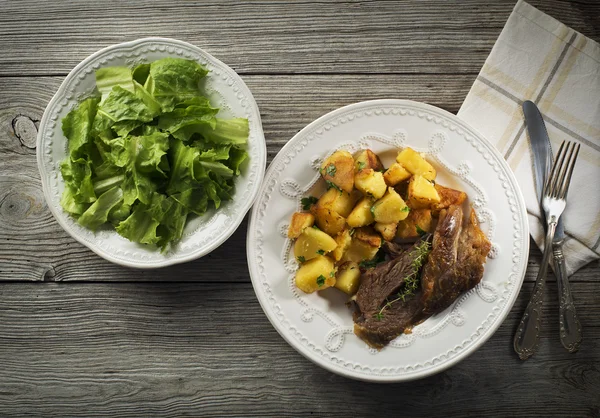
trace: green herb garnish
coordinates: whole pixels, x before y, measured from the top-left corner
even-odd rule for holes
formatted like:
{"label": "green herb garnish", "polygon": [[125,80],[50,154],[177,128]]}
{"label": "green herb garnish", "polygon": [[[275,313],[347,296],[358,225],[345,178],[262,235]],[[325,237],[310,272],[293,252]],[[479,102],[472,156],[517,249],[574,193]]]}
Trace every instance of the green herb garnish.
{"label": "green herb garnish", "polygon": [[379,312],[375,314],[376,321],[377,320],[379,321],[382,320],[384,316],[382,312]]}
{"label": "green herb garnish", "polygon": [[325,172],[328,176],[333,177],[335,176],[337,170],[335,165],[333,164],[331,164],[326,167]]}
{"label": "green herb garnish", "polygon": [[401,211],[402,212],[410,212],[410,208],[407,206],[406,206],[402,208]]}
{"label": "green herb garnish", "polygon": [[298,256],[297,259],[298,262],[301,263],[305,262],[305,257],[303,256]]}
{"label": "green herb garnish", "polygon": [[390,308],[392,304],[400,300],[404,302],[407,297],[414,295],[420,283],[419,277],[419,273],[431,249],[431,244],[427,241],[423,240],[417,245],[413,251],[414,258],[411,267],[411,271],[408,276],[404,280],[404,284],[401,290],[396,294],[396,298],[392,300],[386,299],[386,302],[380,310],[377,315],[382,315],[386,308]]}
{"label": "green herb garnish", "polygon": [[423,236],[428,233],[420,227],[420,226],[416,224],[415,226],[416,230],[416,232],[421,236]]}
{"label": "green herb garnish", "polygon": [[361,161],[360,161],[356,164],[358,165],[358,169],[361,170],[365,168],[366,167],[366,163]]}
{"label": "green herb garnish", "polygon": [[337,189],[340,193],[341,195],[342,191],[341,188],[332,182],[328,180],[326,181],[327,189],[328,190],[332,188]]}
{"label": "green herb garnish", "polygon": [[303,210],[308,210],[312,207],[311,206],[315,204],[318,200],[317,198],[313,196],[308,196],[310,197],[303,198],[301,199],[301,203]]}
{"label": "green herb garnish", "polygon": [[320,229],[315,223],[312,227],[313,229],[320,230]]}
{"label": "green herb garnish", "polygon": [[330,272],[330,276],[331,278],[335,277],[335,272],[333,271]]}
{"label": "green herb garnish", "polygon": [[322,287],[325,283],[326,279],[325,276],[321,275],[317,277],[316,282],[319,287]]}
{"label": "green herb garnish", "polygon": [[321,249],[317,250],[316,253],[320,255],[324,255],[325,253],[325,251]]}

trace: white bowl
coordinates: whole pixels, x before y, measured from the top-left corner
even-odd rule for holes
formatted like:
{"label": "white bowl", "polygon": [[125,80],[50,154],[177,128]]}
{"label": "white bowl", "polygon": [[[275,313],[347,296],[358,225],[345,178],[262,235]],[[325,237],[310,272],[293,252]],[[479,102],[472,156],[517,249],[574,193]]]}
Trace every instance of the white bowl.
{"label": "white bowl", "polygon": [[[305,127],[286,144],[271,163],[251,214],[247,238],[247,257],[254,290],[263,309],[275,328],[289,344],[304,356],[330,371],[355,379],[379,382],[393,382],[421,378],[441,371],[464,359],[490,338],[508,314],[519,292],[527,265],[529,239],[526,206],[512,171],[501,155],[487,140],[456,116],[436,107],[406,100],[375,100],[350,105],[328,113]],[[380,351],[371,349],[353,333],[352,315],[346,305],[347,297],[335,288],[307,295],[297,289],[294,278],[297,266],[287,232],[291,214],[301,209],[301,198],[309,194],[317,196],[325,189],[318,170],[323,159],[339,148],[353,152],[368,147],[380,155],[386,167],[394,161],[398,148],[409,146],[425,154],[438,171],[437,182],[465,191],[492,245],[482,281],[473,289],[460,296],[452,306],[414,327],[412,334],[403,334]]]}
{"label": "white bowl", "polygon": [[[186,42],[163,38],[146,38],[107,47],[86,58],[70,72],[48,105],[41,120],[37,140],[37,158],[44,194],[49,208],[60,225],[74,238],[107,260],[125,266],[140,268],[156,268],[192,260],[208,254],[231,236],[241,222],[257,196],[264,174],[266,159],[266,146],[258,107],[249,89],[243,81],[232,69],[203,50]],[[206,88],[212,104],[221,108],[220,117],[244,117],[249,120],[250,132],[247,150],[250,156],[236,182],[234,198],[222,206],[188,222],[180,242],[164,255],[157,249],[131,242],[117,234],[113,228],[107,227],[96,232],[84,228],[59,205],[64,185],[58,164],[67,156],[67,140],[62,132],[61,119],[82,100],[93,94],[95,86],[95,70],[102,67],[115,66],[134,66],[140,63],[149,62],[166,57],[176,57],[196,60],[209,70],[206,82]]]}

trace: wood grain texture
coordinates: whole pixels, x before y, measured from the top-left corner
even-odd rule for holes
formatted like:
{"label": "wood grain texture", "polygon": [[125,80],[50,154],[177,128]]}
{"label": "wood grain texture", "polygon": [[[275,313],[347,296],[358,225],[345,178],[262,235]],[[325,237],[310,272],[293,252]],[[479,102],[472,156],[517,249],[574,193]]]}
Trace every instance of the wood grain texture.
{"label": "wood grain texture", "polygon": [[[320,2],[298,1],[291,7],[288,1],[260,1],[246,2],[230,1],[190,2],[183,0],[167,2],[151,1],[129,2],[117,1],[87,2],[69,1],[40,3],[36,0],[3,1],[3,9],[0,20],[0,75],[32,75],[65,74],[86,56],[108,45],[149,36],[165,36],[188,41],[207,50],[242,74],[255,73],[281,74],[334,73],[478,73],[515,4],[514,0],[493,1],[471,0],[452,2],[441,0],[415,1],[342,1]],[[600,7],[597,2],[567,2],[559,0],[536,0],[531,3],[596,40],[600,37]]]}
{"label": "wood grain texture", "polygon": [[278,335],[262,312],[250,285],[185,284],[181,283],[159,284],[0,284],[0,356],[3,366],[0,370],[0,415],[97,416],[116,414],[120,416],[267,416],[292,417],[309,415],[334,417],[395,416],[401,411],[403,416],[445,417],[534,415],[548,417],[590,417],[598,415],[598,389],[600,382],[600,283],[574,283],[574,291],[586,299],[578,301],[585,308],[578,311],[586,334],[580,351],[572,356],[559,343],[555,300],[549,301],[544,310],[545,323],[539,351],[530,361],[522,362],[513,354],[510,341],[526,299],[522,296],[506,321],[492,338],[467,360],[436,376],[404,384],[381,385],[352,381],[332,374],[314,365],[297,353]]}

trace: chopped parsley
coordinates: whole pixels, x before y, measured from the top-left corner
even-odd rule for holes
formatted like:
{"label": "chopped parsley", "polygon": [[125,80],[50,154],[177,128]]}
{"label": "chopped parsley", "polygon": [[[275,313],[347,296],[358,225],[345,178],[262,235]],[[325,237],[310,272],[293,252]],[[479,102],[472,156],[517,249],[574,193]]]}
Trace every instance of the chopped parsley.
{"label": "chopped parsley", "polygon": [[373,259],[360,262],[359,265],[360,267],[366,269],[375,267],[376,265],[385,260],[385,254],[381,249],[375,256]]}
{"label": "chopped parsley", "polygon": [[410,208],[407,206],[406,206],[402,208],[401,211],[402,212],[410,212]]}
{"label": "chopped parsley", "polygon": [[417,233],[421,236],[425,235],[426,234],[428,233],[420,227],[420,226],[416,224],[415,226],[416,228]]}
{"label": "chopped parsley", "polygon": [[317,230],[321,230],[320,229],[317,225],[313,225],[312,228]]}
{"label": "chopped parsley", "polygon": [[354,236],[355,230],[353,227],[351,230],[350,228],[349,234],[352,238],[353,234]]}
{"label": "chopped parsley", "polygon": [[327,189],[328,190],[332,188],[333,188],[337,189],[341,194],[342,192],[341,188],[332,182],[328,180],[326,181]]}
{"label": "chopped parsley", "polygon": [[322,249],[320,249],[315,252],[320,255],[324,255],[325,253],[326,252]]}
{"label": "chopped parsley", "polygon": [[370,211],[374,218],[375,216],[375,205],[372,205],[370,209]]}
{"label": "chopped parsley", "polygon": [[301,199],[301,203],[303,210],[308,210],[312,207],[311,206],[315,204],[318,200],[317,198],[313,196],[308,196],[310,197],[303,198]]}
{"label": "chopped parsley", "polygon": [[325,172],[328,176],[333,177],[335,176],[337,170],[335,165],[334,164],[330,164],[326,167]]}
{"label": "chopped parsley", "polygon": [[316,282],[319,287],[322,287],[325,283],[326,279],[325,276],[321,275],[317,277]]}
{"label": "chopped parsley", "polygon": [[335,277],[335,272],[332,270],[330,273],[330,277],[332,278]]}
{"label": "chopped parsley", "polygon": [[366,167],[366,163],[361,161],[360,160],[357,164],[359,170],[361,170],[365,168]]}
{"label": "chopped parsley", "polygon": [[305,257],[303,256],[298,256],[297,259],[298,262],[301,263],[305,262]]}

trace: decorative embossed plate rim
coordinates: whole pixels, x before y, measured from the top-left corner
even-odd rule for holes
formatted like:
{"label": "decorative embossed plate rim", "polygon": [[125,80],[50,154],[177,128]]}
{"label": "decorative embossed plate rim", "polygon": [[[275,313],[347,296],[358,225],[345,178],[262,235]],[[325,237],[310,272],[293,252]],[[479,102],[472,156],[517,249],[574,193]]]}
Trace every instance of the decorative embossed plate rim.
{"label": "decorative embossed plate rim", "polygon": [[[389,382],[417,379],[439,372],[466,358],[492,336],[511,309],[518,294],[525,274],[529,244],[526,210],[522,195],[511,170],[492,144],[456,116],[434,106],[406,100],[373,100],[343,107],[321,117],[304,128],[287,143],[269,166],[257,200],[251,212],[247,238],[247,256],[252,283],[262,308],[274,327],[289,344],[310,360],[335,373],[359,380]],[[298,170],[310,171],[318,166],[319,159],[341,146],[364,148],[365,139],[375,138],[384,143],[413,145],[413,138],[408,138],[402,126],[411,124],[411,118],[433,128],[428,150],[417,146],[418,151],[429,152],[436,162],[456,175],[461,174],[467,182],[474,164],[478,180],[499,185],[499,190],[483,191],[482,198],[472,202],[479,218],[489,222],[486,233],[497,236],[498,242],[509,243],[511,248],[504,248],[493,245],[493,260],[489,261],[481,285],[464,295],[437,320],[432,318],[415,328],[413,335],[400,337],[376,355],[352,333],[345,354],[339,354],[346,335],[351,333],[351,326],[339,326],[333,316],[323,310],[321,302],[315,295],[302,295],[294,289],[292,263],[288,264],[289,241],[284,238],[287,217],[300,208],[300,199],[313,185],[319,174],[315,170],[312,177],[304,176],[303,186],[289,176],[299,175]],[[465,142],[447,153],[477,154],[477,161],[457,161],[457,170],[452,170],[440,155],[445,142],[435,138],[451,138]],[[388,135],[364,128],[370,118],[389,125],[390,116],[399,129]],[[438,340],[446,337],[453,331],[461,339],[459,344],[449,346]],[[438,339],[435,344],[423,339],[419,348],[411,344],[427,333]],[[333,134],[344,125],[352,138],[339,139]],[[425,360],[408,362],[418,348]],[[494,226],[498,216],[503,222],[501,229]],[[322,318],[321,327],[312,319],[316,317]],[[348,311],[344,320],[351,323],[351,316]],[[476,306],[473,301],[480,298],[483,302]],[[489,200],[499,207],[489,208]],[[297,158],[303,165],[294,167]],[[469,317],[475,307],[480,311]],[[453,323],[453,328],[446,327],[447,323]],[[284,214],[276,219],[273,214]],[[425,327],[431,321],[435,326]],[[417,332],[421,326],[426,332]],[[505,209],[506,213],[493,213]]]}
{"label": "decorative embossed plate rim", "polygon": [[[188,43],[173,39],[152,37],[110,46],[91,55],[80,63],[69,73],[48,105],[41,120],[37,140],[37,158],[44,194],[49,207],[56,220],[71,236],[105,259],[121,265],[139,268],[156,268],[193,260],[209,253],[230,237],[240,224],[256,198],[263,178],[266,159],[266,146],[258,107],[248,87],[235,71],[202,49]],[[82,99],[92,94],[95,85],[94,70],[100,67],[116,65],[132,66],[141,62],[150,62],[163,57],[178,57],[196,60],[208,68],[206,87],[212,102],[216,100],[225,116],[248,117],[250,128],[248,150],[250,157],[240,177],[236,178],[236,189],[233,199],[220,208],[188,223],[181,241],[172,250],[165,254],[153,248],[132,243],[121,237],[111,228],[94,233],[78,225],[60,206],[60,196],[64,187],[58,166],[66,154],[66,139],[62,133],[60,119]]]}

